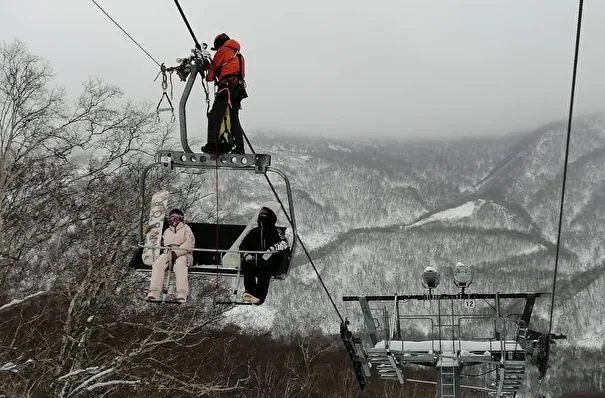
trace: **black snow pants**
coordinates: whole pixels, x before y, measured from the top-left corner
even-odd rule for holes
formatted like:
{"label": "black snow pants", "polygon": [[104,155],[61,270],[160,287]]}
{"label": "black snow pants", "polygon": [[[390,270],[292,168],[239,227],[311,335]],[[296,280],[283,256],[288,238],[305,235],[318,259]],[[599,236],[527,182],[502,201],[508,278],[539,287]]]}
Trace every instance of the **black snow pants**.
{"label": "black snow pants", "polygon": [[227,153],[231,152],[236,153],[244,153],[243,131],[239,118],[239,113],[241,106],[241,102],[237,101],[233,98],[233,89],[231,86],[219,87],[212,107],[208,115],[208,127],[207,144],[205,152],[210,152]]}
{"label": "black snow pants", "polygon": [[279,252],[274,254],[267,260],[263,260],[261,254],[254,256],[258,259],[253,259],[249,261],[244,261],[242,265],[242,272],[244,276],[244,283],[245,291],[261,301],[257,304],[262,304],[264,302],[267,295],[271,278],[277,271],[282,260],[284,254]]}

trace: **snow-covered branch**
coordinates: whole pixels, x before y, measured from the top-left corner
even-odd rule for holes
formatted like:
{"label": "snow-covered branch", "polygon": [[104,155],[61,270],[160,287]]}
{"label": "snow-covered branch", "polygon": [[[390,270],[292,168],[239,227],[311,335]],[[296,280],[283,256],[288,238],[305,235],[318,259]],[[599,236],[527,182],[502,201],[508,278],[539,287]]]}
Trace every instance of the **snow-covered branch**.
{"label": "snow-covered branch", "polygon": [[94,366],[96,367],[91,367],[84,369],[80,369],[72,371],[68,373],[57,378],[57,380],[61,380],[78,375],[84,373],[97,373],[99,370],[99,366]]}
{"label": "snow-covered branch", "polygon": [[113,368],[109,368],[94,375],[85,380],[79,385],[71,391],[73,392],[69,395],[72,395],[79,390],[80,390],[88,386],[88,385],[96,380],[106,376],[114,372],[116,370]]}
{"label": "snow-covered branch", "polygon": [[1,306],[0,307],[0,311],[2,311],[24,302],[30,299],[41,295],[46,293],[46,291],[39,291],[35,293],[27,296],[21,299],[14,299],[10,302]]}
{"label": "snow-covered branch", "polygon": [[139,380],[112,380],[110,381],[96,383],[87,387],[86,388],[87,391],[91,391],[99,388],[112,386],[119,385],[134,385],[139,384],[142,382]]}

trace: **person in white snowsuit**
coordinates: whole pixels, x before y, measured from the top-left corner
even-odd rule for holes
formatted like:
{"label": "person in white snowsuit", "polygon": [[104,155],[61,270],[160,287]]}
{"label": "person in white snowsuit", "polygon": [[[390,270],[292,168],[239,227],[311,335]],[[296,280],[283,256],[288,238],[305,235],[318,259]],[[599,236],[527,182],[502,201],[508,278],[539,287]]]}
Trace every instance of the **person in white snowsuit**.
{"label": "person in white snowsuit", "polygon": [[184,213],[178,209],[174,209],[169,212],[168,219],[169,227],[163,232],[163,246],[170,247],[156,259],[152,265],[152,270],[151,281],[147,300],[157,300],[160,296],[164,279],[165,270],[171,261],[172,261],[176,278],[176,288],[177,300],[183,303],[186,301],[188,293],[188,267],[193,264],[193,258],[191,250],[186,249],[193,249],[195,245],[195,239],[191,229],[184,221]]}

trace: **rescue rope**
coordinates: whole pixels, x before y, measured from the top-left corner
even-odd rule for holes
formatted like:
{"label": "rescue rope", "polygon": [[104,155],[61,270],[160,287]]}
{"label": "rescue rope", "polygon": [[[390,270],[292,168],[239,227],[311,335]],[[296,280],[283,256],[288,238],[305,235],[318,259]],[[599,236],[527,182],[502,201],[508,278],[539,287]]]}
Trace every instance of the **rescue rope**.
{"label": "rescue rope", "polygon": [[202,86],[205,94],[205,98],[207,106],[206,110],[206,114],[207,116],[209,115],[210,107],[210,101],[209,90],[207,84],[208,84],[204,78],[202,78],[201,81]]}
{"label": "rescue rope", "polygon": [[555,258],[555,262],[552,291],[548,333],[546,337],[546,363],[548,364],[550,349],[550,344],[552,329],[555,299],[558,269],[563,216],[564,208],[565,192],[567,175],[569,158],[569,152],[571,133],[571,129],[573,114],[578,61],[583,7],[583,0],[579,0],[577,25],[575,45],[573,67],[570,101],[567,129],[565,152],[564,165],[562,180],[560,204]]}
{"label": "rescue rope", "polygon": [[[218,156],[215,156],[215,186],[216,208],[216,213],[215,236],[215,258],[217,259],[216,266],[215,289],[215,297],[218,296],[219,290],[219,264],[220,260],[219,251],[219,230],[220,226],[219,219],[219,177]],[[216,154],[216,148],[215,151]]]}

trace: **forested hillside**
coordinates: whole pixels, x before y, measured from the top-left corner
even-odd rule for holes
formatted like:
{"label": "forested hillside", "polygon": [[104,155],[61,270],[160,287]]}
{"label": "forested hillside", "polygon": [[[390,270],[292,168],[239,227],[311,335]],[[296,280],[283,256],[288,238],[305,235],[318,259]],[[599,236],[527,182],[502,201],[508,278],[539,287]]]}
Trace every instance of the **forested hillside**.
{"label": "forested hillside", "polygon": [[[435,389],[430,384],[385,382],[373,377],[366,393],[360,391],[338,334],[340,321],[304,250],[298,250],[287,280],[273,282],[264,306],[213,307],[213,298],[233,292],[232,279],[191,277],[191,298],[179,308],[148,305],[143,299],[150,278],[127,267],[135,250],[140,212],[139,176],[160,148],[179,149],[178,134],[171,124],[156,123],[152,107],[127,101],[118,89],[96,79],[84,83],[81,96],[73,101],[53,86],[51,68],[18,42],[0,48],[0,397],[185,396],[305,396],[340,397],[371,396],[434,397]],[[363,334],[359,306],[342,302],[342,295],[401,294],[423,293],[419,275],[429,264],[443,272],[441,292],[453,292],[452,267],[458,260],[473,267],[475,282],[468,291],[485,293],[504,292],[552,291],[566,124],[553,123],[524,134],[495,138],[471,138],[421,142],[338,140],[249,132],[255,151],[272,155],[272,165],[287,174],[292,188],[297,231],[339,312],[351,320],[353,332]],[[524,393],[532,397],[538,392],[553,397],[568,393],[603,391],[604,296],[605,260],[600,238],[604,232],[605,117],[593,114],[574,121],[552,331],[568,335],[556,345],[547,378],[541,383],[530,373]],[[274,197],[263,176],[228,172],[175,173],[158,169],[148,176],[145,206],[152,191],[170,190],[170,206],[184,209],[189,220],[202,221],[246,222],[260,203]],[[531,326],[543,330],[548,327],[550,299],[537,302]],[[432,372],[410,368],[407,378],[434,380]],[[274,178],[279,197],[285,199],[285,184]],[[483,396],[478,391],[465,390],[463,396]]]}

